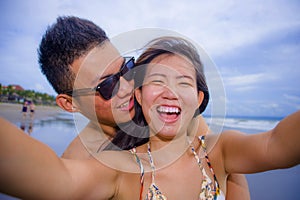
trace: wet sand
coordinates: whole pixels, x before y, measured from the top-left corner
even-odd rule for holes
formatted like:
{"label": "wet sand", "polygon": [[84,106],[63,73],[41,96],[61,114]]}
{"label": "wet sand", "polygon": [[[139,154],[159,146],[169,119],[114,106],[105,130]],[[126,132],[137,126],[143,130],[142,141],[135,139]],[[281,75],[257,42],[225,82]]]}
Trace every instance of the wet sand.
{"label": "wet sand", "polygon": [[[22,121],[23,114],[22,111],[22,104],[16,104],[4,103],[0,103],[0,116],[4,118],[13,123],[17,123]],[[35,109],[34,120],[39,119],[45,118],[47,117],[56,115],[63,110],[57,106],[35,106]],[[26,118],[30,119],[30,113],[28,110]]]}

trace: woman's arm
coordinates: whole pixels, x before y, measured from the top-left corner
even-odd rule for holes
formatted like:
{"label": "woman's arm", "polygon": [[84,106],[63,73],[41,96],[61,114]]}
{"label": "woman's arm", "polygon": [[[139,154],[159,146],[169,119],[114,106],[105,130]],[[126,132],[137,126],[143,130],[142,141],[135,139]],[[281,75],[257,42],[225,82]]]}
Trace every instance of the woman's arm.
{"label": "woman's arm", "polygon": [[227,190],[226,193],[226,199],[229,200],[250,200],[250,194],[247,180],[244,174],[229,174],[226,181],[226,186]]}
{"label": "woman's arm", "polygon": [[270,131],[258,134],[241,134],[234,131],[227,131],[227,133],[221,135],[217,144],[221,144],[224,161],[225,170],[229,173],[252,173],[275,169],[292,167],[300,163],[300,147],[299,143],[300,139],[300,110],[288,116],[278,123],[276,127]]}
{"label": "woman's arm", "polygon": [[27,199],[63,199],[86,198],[97,193],[98,197],[111,197],[115,189],[114,187],[115,175],[112,170],[102,165],[97,161],[93,159],[84,161],[60,159],[49,147],[25,134],[19,129],[0,117],[0,192]]}

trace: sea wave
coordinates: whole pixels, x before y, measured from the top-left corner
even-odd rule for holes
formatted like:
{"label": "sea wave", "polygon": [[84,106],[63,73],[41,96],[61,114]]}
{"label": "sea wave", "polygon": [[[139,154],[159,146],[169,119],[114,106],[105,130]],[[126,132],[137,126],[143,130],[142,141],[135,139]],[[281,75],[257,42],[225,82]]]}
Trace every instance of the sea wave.
{"label": "sea wave", "polygon": [[206,120],[209,125],[215,125],[221,127],[223,127],[223,130],[226,130],[230,129],[239,130],[243,132],[250,133],[262,131],[266,131],[272,129],[278,124],[280,120],[279,118],[263,117],[231,117],[221,118],[215,117],[213,118],[209,117],[205,117]]}

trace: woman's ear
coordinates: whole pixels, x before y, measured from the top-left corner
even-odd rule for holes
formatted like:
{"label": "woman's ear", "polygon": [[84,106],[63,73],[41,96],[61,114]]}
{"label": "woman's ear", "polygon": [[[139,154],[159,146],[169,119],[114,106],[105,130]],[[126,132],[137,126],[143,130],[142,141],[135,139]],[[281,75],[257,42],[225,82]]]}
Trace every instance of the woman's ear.
{"label": "woman's ear", "polygon": [[142,101],[142,94],[140,93],[142,93],[141,89],[136,89],[135,92],[135,97],[138,103],[141,105]]}
{"label": "woman's ear", "polygon": [[70,95],[62,94],[60,94],[56,96],[56,102],[59,107],[68,112],[79,112],[76,105],[75,107],[73,104],[72,97],[68,96]]}
{"label": "woman's ear", "polygon": [[200,91],[198,93],[198,107],[202,104],[204,97],[204,92]]}

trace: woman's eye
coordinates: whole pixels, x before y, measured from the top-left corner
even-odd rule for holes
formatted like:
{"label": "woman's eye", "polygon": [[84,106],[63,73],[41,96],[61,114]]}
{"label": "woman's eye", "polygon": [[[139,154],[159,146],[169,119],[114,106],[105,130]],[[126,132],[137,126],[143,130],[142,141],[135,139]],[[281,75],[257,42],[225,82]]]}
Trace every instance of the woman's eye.
{"label": "woman's eye", "polygon": [[156,84],[160,84],[161,85],[165,83],[161,80],[152,80],[151,83]]}
{"label": "woman's eye", "polygon": [[193,86],[191,83],[187,82],[180,82],[179,85],[184,86]]}

